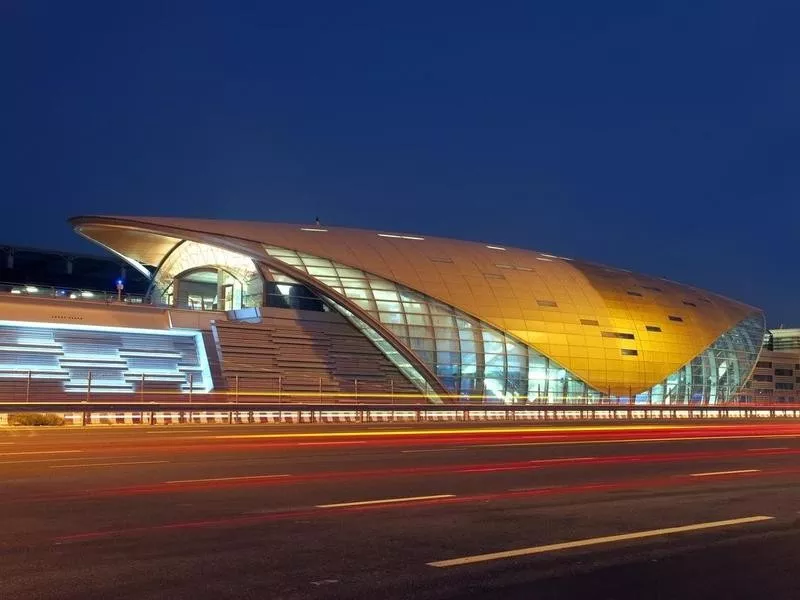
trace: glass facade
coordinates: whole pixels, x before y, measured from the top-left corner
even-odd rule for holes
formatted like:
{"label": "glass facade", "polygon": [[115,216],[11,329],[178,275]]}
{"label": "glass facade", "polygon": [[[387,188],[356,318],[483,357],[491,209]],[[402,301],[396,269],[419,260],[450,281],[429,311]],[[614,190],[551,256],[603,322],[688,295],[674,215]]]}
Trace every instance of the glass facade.
{"label": "glass facade", "polygon": [[754,366],[761,348],[765,327],[763,315],[759,313],[748,317],[720,336],[705,350],[686,365],[647,392],[636,397],[637,402],[650,402],[654,404],[715,404],[733,401],[739,389],[743,386]]}
{"label": "glass facade", "polygon": [[571,398],[575,401],[590,399],[597,400],[602,396],[551,360],[505,334],[449,306],[392,282],[328,260],[280,248],[265,247],[270,256],[304,272],[349,299],[385,326],[433,372],[448,392],[459,398],[510,403],[528,402],[559,403]]}
{"label": "glass facade", "polygon": [[[712,404],[731,400],[750,372],[759,352],[764,329],[763,315],[755,313],[721,336],[708,348],[683,367],[652,388],[631,398],[627,397],[612,397],[592,388],[554,361],[499,330],[445,304],[393,282],[329,260],[277,247],[264,246],[268,255],[307,274],[348,299],[378,321],[409,349],[434,373],[441,384],[456,398],[512,403],[592,403],[604,401],[679,404]],[[335,305],[346,317],[350,311]]]}
{"label": "glass facade", "polygon": [[164,260],[154,278],[151,296],[153,302],[181,308],[204,310],[231,310],[261,306],[263,301],[263,281],[252,259],[237,253],[206,244],[187,240],[179,244]]}

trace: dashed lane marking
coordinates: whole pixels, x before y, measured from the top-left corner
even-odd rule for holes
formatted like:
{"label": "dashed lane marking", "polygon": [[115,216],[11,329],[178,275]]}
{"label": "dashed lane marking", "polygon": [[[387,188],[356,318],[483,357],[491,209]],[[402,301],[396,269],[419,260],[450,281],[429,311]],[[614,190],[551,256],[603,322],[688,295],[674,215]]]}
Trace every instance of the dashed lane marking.
{"label": "dashed lane marking", "polygon": [[205,482],[233,481],[254,480],[290,477],[290,474],[270,474],[268,475],[238,476],[234,477],[206,478],[198,479],[176,480],[167,481],[164,483],[171,484],[198,483]]}
{"label": "dashed lane marking", "polygon": [[713,472],[693,473],[688,476],[695,477],[700,477],[715,476],[735,474],[740,474],[760,472],[760,469],[743,469],[739,470],[734,470]]}
{"label": "dashed lane marking", "polygon": [[430,566],[441,568],[451,567],[486,562],[497,560],[559,551],[577,548],[667,535],[760,522],[774,519],[776,517],[760,515],[720,521],[708,522],[615,535],[537,546],[437,561],[426,563]]}
{"label": "dashed lane marking", "polygon": [[329,504],[316,505],[316,508],[334,508],[358,506],[399,503],[439,499],[450,498],[456,497],[454,494],[438,494],[440,495],[435,495],[412,497],[395,498],[352,502]]}

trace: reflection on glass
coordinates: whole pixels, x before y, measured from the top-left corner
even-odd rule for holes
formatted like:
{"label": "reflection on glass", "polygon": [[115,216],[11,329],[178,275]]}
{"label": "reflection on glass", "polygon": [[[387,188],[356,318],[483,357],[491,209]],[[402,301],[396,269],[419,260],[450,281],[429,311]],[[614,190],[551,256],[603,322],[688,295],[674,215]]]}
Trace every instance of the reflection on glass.
{"label": "reflection on glass", "polygon": [[185,308],[204,310],[229,310],[261,306],[263,299],[263,281],[252,260],[245,256],[210,245],[187,240],[179,244],[165,259],[155,276],[151,294],[154,302]]}
{"label": "reflection on glass", "polygon": [[[346,283],[333,277],[326,277],[324,283],[352,301],[381,323],[424,363],[450,393],[457,397],[509,403],[595,403],[606,401],[631,403],[631,397],[610,395],[590,387],[559,364],[510,336],[452,307],[403,286],[328,260],[280,248],[265,246],[266,253],[273,257],[310,275],[312,266],[326,272],[347,273]],[[634,402],[661,404],[718,403],[732,400],[751,370],[760,349],[764,328],[763,315],[754,313],[718,338],[711,346],[683,367],[650,389],[635,395]]]}

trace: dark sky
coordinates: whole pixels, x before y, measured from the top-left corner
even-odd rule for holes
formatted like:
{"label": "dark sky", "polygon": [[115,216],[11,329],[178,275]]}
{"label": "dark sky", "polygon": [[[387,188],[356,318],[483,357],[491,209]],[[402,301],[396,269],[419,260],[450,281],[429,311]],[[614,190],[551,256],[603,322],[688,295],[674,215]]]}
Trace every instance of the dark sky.
{"label": "dark sky", "polygon": [[583,1],[269,2],[0,0],[0,199],[0,243],[88,250],[64,222],[69,215],[99,213],[311,222],[317,214],[326,224],[416,232],[513,245],[602,262],[697,285],[765,308],[770,325],[800,325],[797,228],[800,205],[800,3],[761,1]]}

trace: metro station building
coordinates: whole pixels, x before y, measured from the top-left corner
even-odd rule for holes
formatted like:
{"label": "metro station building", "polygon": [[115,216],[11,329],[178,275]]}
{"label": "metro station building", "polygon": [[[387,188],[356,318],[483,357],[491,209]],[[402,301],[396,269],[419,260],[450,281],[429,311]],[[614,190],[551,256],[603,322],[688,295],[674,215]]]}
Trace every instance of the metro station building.
{"label": "metro station building", "polygon": [[0,300],[0,386],[25,378],[54,391],[134,393],[143,386],[199,393],[279,390],[322,394],[414,394],[428,402],[458,402],[468,399],[511,404],[605,403],[714,404],[752,399],[744,387],[755,366],[764,341],[765,317],[759,309],[694,287],[587,262],[493,243],[477,243],[390,232],[316,226],[189,219],[87,216],[71,219],[76,231],[111,252],[151,281],[144,304],[6,296]]}

